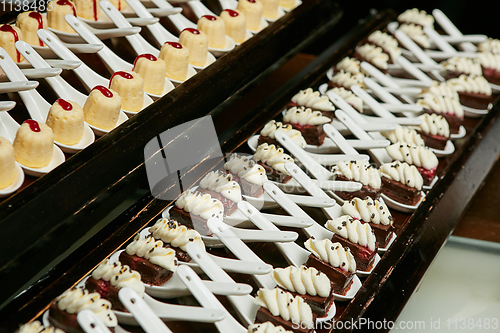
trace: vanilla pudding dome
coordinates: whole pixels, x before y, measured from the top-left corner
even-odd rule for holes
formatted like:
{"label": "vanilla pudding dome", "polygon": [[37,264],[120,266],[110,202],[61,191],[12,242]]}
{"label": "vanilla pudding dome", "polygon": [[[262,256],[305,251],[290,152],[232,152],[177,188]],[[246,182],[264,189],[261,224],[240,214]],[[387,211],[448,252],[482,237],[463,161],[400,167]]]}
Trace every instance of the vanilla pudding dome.
{"label": "vanilla pudding dome", "polygon": [[253,31],[257,31],[260,27],[263,10],[263,3],[259,0],[240,0],[236,9],[245,14],[246,20],[247,28]]}
{"label": "vanilla pudding dome", "polygon": [[120,96],[122,100],[122,109],[126,111],[137,112],[141,110],[143,106],[144,102],[144,81],[140,74],[136,73],[132,71],[118,71],[113,74],[110,80],[110,84],[109,88],[117,92]]}
{"label": "vanilla pudding dome", "polygon": [[85,121],[91,125],[106,130],[111,130],[116,126],[119,116],[122,103],[122,99],[117,92],[99,85],[94,87],[87,98],[83,108]]}
{"label": "vanilla pudding dome", "polygon": [[226,9],[221,12],[220,18],[224,19],[225,27],[225,31],[226,35],[230,36],[235,42],[241,44],[246,40],[246,34],[247,30],[246,25],[246,18],[244,13],[240,11],[230,9]]}
{"label": "vanilla pudding dome", "polygon": [[57,99],[50,109],[47,118],[46,123],[53,131],[55,141],[67,145],[74,145],[82,140],[84,132],[84,114],[81,106],[74,102],[61,99]]}
{"label": "vanilla pudding dome", "polygon": [[189,54],[190,52],[187,47],[183,47],[180,43],[174,42],[167,42],[162,46],[159,57],[163,60],[166,66],[165,76],[171,79],[179,81],[185,81],[187,77],[189,61]]}
{"label": "vanilla pudding dome", "polygon": [[24,59],[16,48],[15,45],[16,42],[23,39],[22,31],[17,27],[12,25],[6,24],[0,25],[0,45],[10,56],[14,62],[19,63]]}
{"label": "vanilla pudding dome", "polygon": [[[144,92],[156,95],[161,95],[163,92],[165,84],[165,78],[166,66],[164,61],[150,54],[142,54],[135,58],[134,64],[133,71],[139,74],[143,78],[144,82]],[[161,58],[161,52],[160,55]]]}
{"label": "vanilla pudding dome", "polygon": [[69,0],[52,0],[47,6],[51,6],[52,10],[47,11],[47,17],[48,27],[61,31],[71,33],[75,33],[74,29],[65,21],[65,15],[70,15],[77,16],[76,8],[73,2]]}
{"label": "vanilla pudding dome", "polygon": [[198,30],[203,31],[207,35],[208,39],[208,46],[212,48],[221,49],[225,48],[226,42],[225,25],[224,20],[218,17],[211,15],[203,15],[198,21]]}
{"label": "vanilla pudding dome", "polygon": [[179,42],[182,46],[186,47],[189,51],[189,64],[194,66],[201,67],[205,66],[207,61],[208,51],[208,39],[207,35],[203,32],[196,29],[190,28],[185,28],[181,33],[179,37]]}
{"label": "vanilla pudding dome", "polygon": [[73,0],[75,4],[77,16],[85,19],[90,20],[97,21],[99,18],[101,14],[101,9],[98,0]]}
{"label": "vanilla pudding dome", "polygon": [[15,178],[16,173],[16,169],[14,153],[14,149],[11,143],[6,139],[0,136],[0,189],[4,189],[13,183]]}
{"label": "vanilla pudding dome", "polygon": [[15,158],[17,162],[28,167],[37,168],[47,167],[52,159],[54,137],[52,129],[44,123],[40,123],[34,120],[29,119],[24,122],[17,131],[13,144]]}
{"label": "vanilla pudding dome", "polygon": [[18,15],[16,21],[16,25],[21,31],[24,41],[32,45],[40,46],[44,46],[44,44],[39,38],[37,34],[37,30],[42,29],[47,29],[47,18],[39,13],[34,11],[25,12]]}

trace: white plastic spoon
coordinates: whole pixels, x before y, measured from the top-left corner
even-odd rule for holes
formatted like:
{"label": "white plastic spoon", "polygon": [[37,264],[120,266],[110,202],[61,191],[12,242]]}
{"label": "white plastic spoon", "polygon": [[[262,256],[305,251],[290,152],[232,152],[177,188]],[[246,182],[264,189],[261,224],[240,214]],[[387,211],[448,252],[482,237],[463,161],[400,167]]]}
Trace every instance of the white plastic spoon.
{"label": "white plastic spoon", "polygon": [[358,155],[358,152],[351,146],[348,143],[338,130],[336,130],[332,125],[328,124],[324,124],[323,126],[323,130],[326,134],[337,146],[344,154],[349,154]]}
{"label": "white plastic spoon", "polygon": [[[96,53],[103,47],[99,44],[77,44],[65,43],[63,42],[66,47],[76,54],[81,53]],[[31,45],[43,58],[57,58],[57,55],[49,48],[45,46],[41,46]]]}
{"label": "white plastic spoon", "polygon": [[[118,28],[106,29],[97,29],[91,26],[80,20],[80,22],[84,25],[94,34],[101,40],[105,40],[111,38],[119,37],[123,37],[127,35],[137,34],[141,31],[141,27],[124,28],[122,29]],[[49,28],[49,30],[56,34],[62,41],[69,43],[82,43],[83,41],[81,37],[77,33],[71,32],[65,32]]]}
{"label": "white plastic spoon", "polygon": [[[13,82],[1,82],[0,85],[0,93],[8,93],[22,91],[31,90],[37,88],[39,84],[37,81],[17,81]],[[7,106],[11,106],[9,105],[5,105],[4,107]],[[0,110],[1,111],[7,111],[5,110]]]}
{"label": "white plastic spoon", "polygon": [[[431,12],[436,20],[446,33],[447,32],[450,36],[457,37],[461,37],[464,35],[460,31],[446,15],[439,9],[435,9]],[[460,47],[464,50],[470,52],[476,52],[478,47],[469,42],[461,42]]]}
{"label": "white plastic spoon", "polygon": [[165,324],[153,311],[139,295],[133,290],[129,288],[125,287],[121,288],[118,294],[120,301],[125,307],[134,317],[142,328],[146,333],[170,333],[172,332]]}
{"label": "white plastic spoon", "polygon": [[478,34],[474,35],[469,35],[456,36],[448,35],[440,35],[442,39],[449,43],[450,44],[457,44],[465,42],[478,43],[482,42],[487,40],[488,37],[485,35],[480,35]]}
{"label": "white plastic spoon", "polygon": [[[185,246],[190,252],[194,254],[193,260],[202,268],[203,272],[209,276],[211,280],[219,282],[234,283],[234,280],[223,270],[206,256],[206,253],[193,243],[189,243]],[[254,322],[259,306],[253,302],[254,298],[250,295],[240,296],[231,296],[227,296],[228,299],[237,311],[243,322],[247,326]],[[213,303],[213,306],[217,307],[218,303]],[[270,269],[267,273],[271,271]]]}
{"label": "white plastic spoon", "polygon": [[85,333],[109,333],[111,332],[107,326],[100,320],[94,312],[88,309],[80,311],[77,315],[77,319],[78,323]]}
{"label": "white plastic spoon", "polygon": [[[81,65],[81,61],[73,61],[57,59],[45,59],[45,60],[51,67],[55,68],[59,68],[64,70],[68,70],[76,68]],[[19,63],[17,64],[19,68],[24,69],[31,68],[31,64],[24,62],[23,63]]]}
{"label": "white plastic spoon", "polygon": [[214,323],[220,333],[244,333],[248,331],[238,322],[231,315],[215,296],[206,288],[197,274],[191,269],[185,266],[180,266],[177,271],[181,280],[185,283],[189,290],[199,303],[204,307],[210,307],[218,309],[224,312],[224,318],[220,321]]}
{"label": "white plastic spoon", "polygon": [[[20,69],[20,70],[24,77],[28,79],[39,79],[49,77],[54,77],[61,74],[63,69],[59,68],[41,69],[29,68],[25,68],[27,69]],[[8,76],[4,75],[0,75],[0,81],[5,82],[9,82]]]}

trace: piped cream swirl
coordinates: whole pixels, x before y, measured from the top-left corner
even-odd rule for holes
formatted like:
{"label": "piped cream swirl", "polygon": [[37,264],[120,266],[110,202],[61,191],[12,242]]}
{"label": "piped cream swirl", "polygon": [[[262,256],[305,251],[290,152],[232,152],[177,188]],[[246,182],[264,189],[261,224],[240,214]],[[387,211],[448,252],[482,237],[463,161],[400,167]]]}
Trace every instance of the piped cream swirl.
{"label": "piped cream swirl", "polygon": [[313,319],[312,311],[309,305],[299,296],[294,297],[289,293],[277,288],[272,289],[259,289],[257,296],[254,301],[257,304],[269,310],[273,316],[281,316],[284,320],[289,321],[295,324],[301,324],[305,327],[312,328],[314,324]]}
{"label": "piped cream swirl", "polygon": [[365,76],[361,73],[355,74],[348,72],[343,71],[345,70],[340,70],[339,72],[334,75],[331,81],[335,84],[339,86],[341,86],[350,89],[352,85],[359,85],[363,87],[364,85],[364,80]]}
{"label": "piped cream swirl", "polygon": [[476,57],[475,60],[476,61],[481,65],[483,69],[493,69],[498,72],[500,71],[500,54],[496,54],[484,52],[479,52]]}
{"label": "piped cream swirl", "polygon": [[482,71],[481,64],[473,59],[462,57],[453,57],[441,62],[441,64],[445,70],[449,71],[453,71],[461,73],[476,75],[482,75]]}
{"label": "piped cream swirl", "polygon": [[192,243],[196,244],[205,251],[205,245],[200,234],[194,229],[189,229],[185,226],[179,224],[176,220],[170,219],[160,218],[153,226],[149,228],[149,231],[155,239],[158,239],[171,246],[179,248],[184,251],[186,251],[186,246],[188,243]]}
{"label": "piped cream swirl", "polygon": [[144,293],[145,289],[144,285],[141,281],[141,276],[139,272],[130,269],[130,267],[126,265],[122,266],[120,262],[111,263],[107,258],[92,272],[91,277],[97,280],[102,279],[110,282],[114,286],[119,289],[126,287],[130,288],[135,291],[138,295],[142,297]]}
{"label": "piped cream swirl", "polygon": [[419,96],[415,104],[421,105],[425,109],[438,113],[443,114],[453,114],[460,118],[464,117],[464,111],[461,105],[459,100],[444,96],[440,96],[429,93],[424,93]]}
{"label": "piped cream swirl", "polygon": [[286,175],[289,175],[289,173],[285,168],[285,163],[295,161],[287,154],[285,154],[283,148],[277,148],[273,145],[268,145],[267,143],[263,143],[257,147],[256,151],[253,157],[257,162],[262,162],[268,165],[274,169]]}
{"label": "piped cream swirl", "polygon": [[232,175],[221,171],[212,171],[207,174],[200,182],[200,187],[205,189],[219,193],[226,198],[236,203],[240,202],[242,197],[240,185],[235,181],[233,181]]}
{"label": "piped cream swirl", "polygon": [[52,327],[46,327],[42,325],[39,321],[34,321],[34,322],[23,324],[16,333],[66,333],[60,329]]}
{"label": "piped cream swirl", "polygon": [[212,198],[209,194],[189,190],[182,193],[175,203],[175,206],[189,213],[199,216],[204,219],[207,220],[212,217],[216,217],[222,219],[224,213],[224,209],[222,203],[217,199]]}
{"label": "piped cream swirl", "polygon": [[344,215],[339,217],[332,220],[328,220],[325,227],[332,231],[336,234],[344,238],[349,240],[354,243],[366,247],[371,251],[375,251],[376,245],[376,238],[373,231],[371,227],[368,223],[363,223],[358,220],[354,219],[348,215]]}
{"label": "piped cream swirl", "polygon": [[57,305],[60,310],[65,311],[71,314],[76,314],[83,310],[90,310],[108,327],[115,327],[117,324],[117,318],[111,308],[111,304],[108,300],[102,299],[98,293],[89,293],[88,290],[80,288],[73,288],[66,291],[56,298]]}
{"label": "piped cream swirl", "polygon": [[449,125],[447,121],[443,116],[436,114],[431,114],[425,113],[418,117],[422,122],[417,128],[423,132],[432,135],[437,135],[442,136],[447,138],[450,137],[450,132]]}
{"label": "piped cream swirl", "polygon": [[425,33],[420,25],[410,23],[408,24],[401,24],[398,29],[405,33],[406,35],[419,45],[424,48],[429,48],[431,47],[431,43],[429,38]]}
{"label": "piped cream swirl", "polygon": [[166,248],[161,240],[157,240],[151,236],[151,235],[143,239],[140,238],[139,234],[137,234],[132,242],[126,248],[126,253],[130,255],[135,255],[139,257],[144,258],[148,260],[152,263],[175,273],[178,265],[178,261],[175,255],[175,250],[171,248]]}
{"label": "piped cream swirl", "polygon": [[437,157],[431,150],[426,147],[422,146],[418,146],[404,142],[397,142],[385,148],[388,154],[393,160],[409,163],[408,164],[423,168],[427,170],[431,170],[436,168],[439,162]]}
{"label": "piped cream swirl", "polygon": [[428,89],[423,92],[423,94],[427,94],[429,93],[436,96],[442,96],[457,100],[459,100],[459,96],[457,91],[453,88],[453,86],[446,82],[442,82],[432,81],[431,85]]}
{"label": "piped cream swirl", "polygon": [[361,57],[367,61],[373,64],[380,69],[387,70],[388,68],[389,55],[383,52],[383,50],[381,47],[370,44],[365,44],[355,49]]}
{"label": "piped cream swirl", "polygon": [[308,125],[319,125],[331,122],[330,118],[325,116],[319,111],[314,111],[310,108],[298,107],[292,107],[286,111],[283,117],[283,122],[287,123],[298,124],[303,126]]}
{"label": "piped cream swirl", "polygon": [[307,89],[299,91],[300,92],[293,96],[291,100],[299,106],[303,106],[309,108],[313,110],[326,111],[333,111],[336,109],[333,105],[329,100],[327,96],[322,96],[319,91],[315,91],[311,88],[307,88]]}
{"label": "piped cream swirl", "polygon": [[349,272],[354,273],[356,270],[356,263],[354,257],[351,252],[349,248],[344,248],[339,242],[333,243],[330,239],[316,240],[310,237],[304,244],[306,248],[315,256],[323,261],[328,263],[334,267],[337,267]]}
{"label": "piped cream swirl", "polygon": [[396,39],[390,35],[379,30],[378,30],[369,35],[368,40],[370,42],[381,47],[385,52],[389,54],[391,61],[394,63],[401,54],[401,50],[398,43]]}
{"label": "piped cream swirl", "polygon": [[423,183],[423,179],[421,175],[415,166],[404,162],[394,161],[396,162],[382,164],[380,168],[381,175],[388,178],[401,183],[410,187],[416,188],[417,190],[421,190]]}
{"label": "piped cream swirl", "polygon": [[453,78],[447,81],[450,84],[454,87],[456,91],[461,92],[480,94],[484,95],[491,96],[492,92],[491,87],[486,79],[482,76],[477,76],[461,74],[458,78]]}
{"label": "piped cream swirl", "polygon": [[327,297],[330,295],[331,287],[331,281],[324,273],[320,272],[314,267],[307,267],[302,265],[298,268],[294,266],[289,266],[285,268],[278,268],[274,269],[272,276],[275,282],[283,289],[303,295],[307,294],[313,296]]}
{"label": "piped cream swirl", "polygon": [[344,57],[340,62],[336,64],[335,68],[339,71],[343,71],[348,73],[357,74],[364,74],[362,69],[360,65],[361,63],[360,61],[354,58],[350,57]]}
{"label": "piped cream swirl", "polygon": [[331,91],[335,93],[358,111],[363,114],[363,100],[349,90],[348,90],[343,87],[334,87],[334,88],[329,91]]}
{"label": "piped cream swirl", "polygon": [[372,187],[374,189],[381,189],[381,180],[379,172],[376,168],[372,166],[366,161],[343,161],[341,162],[337,162],[331,169],[333,178],[339,175],[346,177],[347,179],[361,182],[364,185]]}
{"label": "piped cream swirl", "polygon": [[393,143],[399,142],[400,141],[412,144],[419,146],[423,146],[425,145],[424,141],[421,136],[417,133],[415,129],[405,127],[398,125],[395,130],[391,131],[383,132],[380,133]]}
{"label": "piped cream swirl", "polygon": [[500,40],[498,39],[488,38],[487,40],[482,42],[478,44],[478,51],[482,52],[486,52],[496,54],[500,54]]}
{"label": "piped cream swirl", "polygon": [[421,10],[420,11],[416,8],[412,8],[414,9],[409,9],[404,12],[398,16],[398,21],[401,22],[413,23],[417,24],[421,26],[433,26],[434,22],[434,17],[426,12],[427,11]]}
{"label": "piped cream swirl", "polygon": [[229,171],[234,174],[237,174],[239,178],[243,179],[253,184],[259,185],[263,185],[264,182],[268,181],[264,168],[256,163],[255,161],[248,157],[239,155],[235,153],[230,155],[229,160],[224,165],[225,169]]}
{"label": "piped cream swirl", "polygon": [[358,198],[356,197],[349,201],[345,200],[342,209],[343,213],[347,214],[356,219],[359,219],[363,221],[368,223],[368,222],[376,224],[389,225],[393,225],[393,219],[391,214],[384,201],[374,200],[368,196],[364,199]]}
{"label": "piped cream swirl", "polygon": [[278,129],[281,131],[289,137],[290,137],[293,142],[303,149],[307,144],[301,132],[295,129],[289,124],[284,124],[280,122],[276,122],[275,120],[270,120],[264,127],[259,134],[264,137],[268,137],[275,140],[275,133]]}

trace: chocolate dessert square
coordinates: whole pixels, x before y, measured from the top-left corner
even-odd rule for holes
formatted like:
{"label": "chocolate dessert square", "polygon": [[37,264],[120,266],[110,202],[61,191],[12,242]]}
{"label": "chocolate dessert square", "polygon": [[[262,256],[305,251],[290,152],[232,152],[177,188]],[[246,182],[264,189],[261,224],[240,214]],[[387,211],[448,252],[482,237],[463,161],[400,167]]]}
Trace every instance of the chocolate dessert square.
{"label": "chocolate dessert square", "polygon": [[495,98],[492,94],[491,96],[482,94],[472,93],[459,92],[460,103],[465,106],[477,109],[489,109],[489,105],[494,101]]}
{"label": "chocolate dessert square", "polygon": [[326,134],[323,130],[322,126],[318,125],[303,125],[291,123],[292,127],[297,130],[299,130],[302,134],[307,143],[307,144],[319,146],[323,144]]}
{"label": "chocolate dessert square", "polygon": [[177,220],[181,224],[194,229],[199,232],[203,236],[212,236],[213,234],[208,227],[207,221],[199,216],[189,213],[179,208],[174,205],[170,210],[169,214],[171,218]]}
{"label": "chocolate dessert square", "polygon": [[[454,114],[446,113],[441,114],[441,113],[436,113],[442,116],[446,119],[449,125],[450,133],[453,134],[458,134],[463,121],[463,117],[459,117]],[[425,108],[424,112],[430,114],[435,113],[437,112],[430,111],[432,110],[426,110]]]}
{"label": "chocolate dessert square", "polygon": [[347,247],[350,249],[354,257],[356,264],[357,270],[362,271],[368,271],[372,268],[374,259],[377,251],[371,251],[366,247],[354,243],[349,240],[342,237],[336,234],[334,234],[331,240],[333,242],[339,242],[342,246]]}
{"label": "chocolate dessert square", "polygon": [[310,306],[313,313],[319,318],[326,317],[331,307],[334,303],[334,296],[332,291],[328,297],[313,296],[306,294],[303,295],[296,292],[287,291],[294,296],[299,296],[303,298],[306,303]]}
{"label": "chocolate dessert square", "polygon": [[262,166],[265,170],[267,176],[269,180],[274,181],[285,184],[289,181],[292,177],[289,175],[284,174],[279,171],[276,170],[264,163],[260,162],[257,163]]}
{"label": "chocolate dessert square", "polygon": [[412,205],[412,206],[417,204],[421,197],[421,192],[415,188],[407,186],[399,182],[393,180],[386,177],[382,177],[382,193],[386,194],[390,198],[394,200],[403,204]]}
{"label": "chocolate dessert square", "polygon": [[369,222],[369,224],[374,232],[376,239],[376,241],[380,248],[385,248],[388,244],[391,238],[392,234],[395,230],[395,226],[388,224],[390,225],[377,224]]}
{"label": "chocolate dessert square", "polygon": [[332,292],[341,295],[345,295],[350,288],[353,280],[354,274],[350,272],[337,267],[335,267],[311,254],[310,254],[306,263],[305,264],[306,267],[314,267],[319,271],[325,274],[332,282]]}
{"label": "chocolate dessert square", "polygon": [[417,133],[421,136],[424,141],[424,142],[427,147],[436,149],[440,150],[444,150],[449,139],[449,138],[443,136],[435,135],[431,135],[426,133],[422,131],[417,131]]}
{"label": "chocolate dessert square", "polygon": [[[308,328],[302,327],[296,323],[291,323],[293,322],[285,320],[279,316],[273,316],[270,311],[263,307],[260,307],[257,312],[257,317],[256,315],[255,323],[263,323],[268,321],[277,326],[281,326],[287,330],[297,333],[311,333],[315,331],[314,328]],[[316,322],[316,317],[313,313],[314,318],[314,322]]]}
{"label": "chocolate dessert square", "polygon": [[233,212],[237,210],[237,203],[225,197],[220,193],[210,190],[199,187],[198,186],[197,191],[200,192],[209,194],[213,198],[219,200],[223,204],[224,210],[224,215],[228,216],[232,214]]}
{"label": "chocolate dessert square", "polygon": [[[55,301],[50,305],[48,318],[50,325],[51,325],[62,330],[66,333],[86,333],[80,326],[77,319],[77,313],[71,314],[64,310],[60,310],[56,301]],[[107,327],[111,332],[115,332],[115,327]]]}
{"label": "chocolate dessert square", "polygon": [[[374,189],[369,186],[365,185],[363,185],[361,189],[357,191],[353,192],[335,191],[334,193],[338,195],[341,199],[346,200],[350,200],[354,198],[355,197],[359,197],[363,198],[368,196],[375,200],[379,198],[380,196],[380,191]],[[337,175],[335,179],[335,180],[340,181],[353,181],[341,175]]]}
{"label": "chocolate dessert square", "polygon": [[118,311],[129,312],[124,306],[119,299],[118,295],[119,289],[112,285],[110,281],[106,281],[102,279],[94,279],[91,275],[85,283],[85,287],[91,292],[96,292],[100,294],[101,298],[104,298],[111,302],[113,309]]}
{"label": "chocolate dessert square", "polygon": [[[260,185],[254,184],[249,182],[244,179],[242,179],[236,174],[229,172],[233,177],[233,180],[238,182],[240,184],[242,191],[243,194],[246,195],[253,197],[257,197],[261,196],[264,192],[264,188]],[[224,171],[227,172],[229,171]],[[199,230],[198,231],[201,233]]]}
{"label": "chocolate dessert square", "polygon": [[120,253],[119,260],[124,265],[128,265],[132,270],[136,270],[141,274],[141,278],[142,282],[152,285],[157,286],[163,285],[166,282],[173,276],[173,272],[169,270],[152,263],[148,260],[144,258],[139,257],[135,255],[129,255],[124,251]]}

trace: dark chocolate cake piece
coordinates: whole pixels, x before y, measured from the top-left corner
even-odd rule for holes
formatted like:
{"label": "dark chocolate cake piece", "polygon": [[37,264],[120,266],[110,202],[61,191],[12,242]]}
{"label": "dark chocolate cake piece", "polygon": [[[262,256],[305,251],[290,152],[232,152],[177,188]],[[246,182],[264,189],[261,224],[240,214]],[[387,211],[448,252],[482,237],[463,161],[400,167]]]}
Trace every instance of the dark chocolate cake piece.
{"label": "dark chocolate cake piece", "polygon": [[269,145],[265,143],[258,146],[254,154],[253,159],[259,163],[266,171],[267,179],[285,184],[292,178],[284,166],[286,162],[293,162],[294,160],[287,154],[285,154],[283,148],[277,148],[273,145]]}
{"label": "dark chocolate cake piece", "polygon": [[[73,287],[65,292],[54,300],[49,309],[48,321],[51,325],[62,330],[67,333],[84,333],[77,320],[77,314],[81,311],[87,309],[95,313],[98,318],[113,332],[117,324],[117,319],[112,309],[111,304],[108,300],[102,299],[98,293],[90,293],[85,289]],[[71,313],[67,311],[69,309]]]}
{"label": "dark chocolate cake piece", "polygon": [[379,197],[381,186],[381,180],[379,171],[367,161],[354,160],[352,161],[345,161],[339,162],[333,165],[331,170],[333,180],[344,181],[354,181],[362,183],[363,187],[359,190],[354,192],[340,191],[334,191],[338,196],[344,200],[349,200],[355,197],[364,197],[369,196],[375,199]]}
{"label": "dark chocolate cake piece", "polygon": [[113,263],[106,259],[95,269],[85,283],[86,289],[92,292],[97,292],[101,297],[110,301],[114,310],[128,312],[119,299],[118,293],[121,288],[126,287],[133,289],[138,295],[142,297],[146,288],[141,281],[141,275],[136,271],[131,270],[129,266],[123,265],[118,261]]}
{"label": "dark chocolate cake piece", "polygon": [[356,262],[350,250],[342,246],[338,243],[333,243],[330,239],[317,240],[310,238],[305,242],[305,246],[311,253],[305,265],[308,267],[313,267],[327,276],[333,284],[332,289],[335,294],[345,295],[351,286],[353,277],[356,270]]}
{"label": "dark chocolate cake piece", "polygon": [[199,232],[193,229],[190,229],[183,225],[180,225],[175,219],[170,219],[160,218],[153,226],[149,228],[149,231],[154,238],[163,241],[165,247],[169,247],[175,250],[177,259],[183,262],[190,262],[192,259],[186,251],[186,244],[192,242],[198,245],[200,248],[205,249],[205,245]]}
{"label": "dark chocolate cake piece", "polygon": [[482,76],[466,75],[461,75],[457,78],[453,78],[447,81],[459,94],[461,104],[476,109],[489,109],[495,98],[492,94],[492,90],[490,85],[486,79]]}
{"label": "dark chocolate cake piece", "polygon": [[334,301],[332,283],[326,274],[325,274],[313,267],[300,266],[299,268],[293,266],[289,266],[285,268],[275,268],[272,274],[274,281],[284,290],[289,292],[294,296],[300,296],[309,304],[313,312],[319,317],[325,317]]}
{"label": "dark chocolate cake piece", "polygon": [[377,68],[384,73],[387,73],[389,60],[389,55],[385,53],[381,47],[368,43],[358,47],[355,52],[354,55],[355,58],[361,61],[365,61]]}
{"label": "dark chocolate cake piece", "polygon": [[231,174],[234,180],[240,184],[243,195],[254,197],[258,197],[264,193],[263,185],[268,179],[264,168],[258,164],[251,157],[232,153],[229,157],[224,165],[225,170]]}
{"label": "dark chocolate cake piece", "polygon": [[420,173],[415,166],[403,162],[395,161],[395,162],[383,164],[380,168],[380,170],[382,177],[382,192],[392,199],[403,204],[412,205],[412,206],[418,203],[421,198],[421,191],[423,184],[423,179]]}
{"label": "dark chocolate cake piece", "polygon": [[241,201],[242,197],[240,185],[234,180],[232,175],[220,170],[209,172],[200,182],[197,191],[208,194],[221,202],[224,208],[224,214],[228,216],[232,214],[237,208],[237,204]]}
{"label": "dark chocolate cake piece", "polygon": [[[255,323],[259,323],[270,322],[276,326],[282,326],[286,329],[297,333],[314,332],[316,317],[313,313],[309,305],[299,296],[293,296],[289,293],[278,288],[272,289],[259,289],[257,296],[254,301],[260,306],[257,312]],[[282,306],[291,307],[289,306],[299,307],[298,314],[296,311],[290,312],[288,309],[284,310],[279,308]],[[286,313],[291,317],[284,318],[279,315],[282,313]]]}
{"label": "dark chocolate cake piece", "polygon": [[369,224],[353,218],[348,215],[345,215],[338,218],[328,221],[325,225],[328,229],[334,232],[334,234],[331,241],[340,243],[344,247],[349,248],[356,262],[357,270],[364,271],[368,271],[372,268],[374,259],[377,252],[378,246],[375,235]]}
{"label": "dark chocolate cake piece", "polygon": [[307,144],[300,131],[296,130],[292,126],[288,124],[284,124],[280,122],[276,122],[275,120],[271,120],[266,124],[260,132],[260,135],[258,139],[258,145],[265,143],[272,145],[272,144],[278,147],[282,147],[276,139],[274,134],[278,130],[282,131],[285,134],[290,137],[291,140],[301,148],[305,148]]}
{"label": "dark chocolate cake piece", "polygon": [[347,72],[342,69],[334,75],[328,83],[329,88],[342,87],[346,89],[350,89],[352,85],[358,85],[364,88],[364,80],[365,76],[361,73],[357,73]]}
{"label": "dark chocolate cake piece", "polygon": [[212,217],[216,217],[222,220],[224,213],[224,208],[222,203],[218,199],[212,198],[209,194],[196,191],[189,190],[182,193],[180,197],[176,201],[173,207],[169,211],[169,216],[181,224],[194,229],[204,236],[210,236],[213,235],[207,225],[207,220]]}
{"label": "dark chocolate cake piece", "polygon": [[292,107],[286,111],[283,117],[283,123],[292,125],[293,128],[301,132],[307,143],[309,144],[318,146],[322,144],[326,135],[323,130],[321,125],[332,122],[330,118],[325,116],[319,111],[314,111],[310,108],[298,107]]}
{"label": "dark chocolate cake piece", "polygon": [[376,237],[376,241],[379,245],[380,248],[385,248],[388,244],[395,229],[393,223],[393,218],[389,210],[384,201],[380,199],[374,200],[369,197],[365,197],[365,199],[357,198],[344,202],[342,209],[343,213],[369,224],[374,232]]}
{"label": "dark chocolate cake piece", "polygon": [[407,163],[410,165],[414,165],[421,174],[425,184],[430,184],[435,175],[439,160],[433,151],[424,146],[418,146],[401,141],[386,147],[387,154],[394,160]]}
{"label": "dark chocolate cake piece", "polygon": [[126,247],[126,250],[120,253],[119,259],[122,264],[127,265],[132,269],[138,271],[141,275],[142,282],[157,286],[162,285],[170,279],[177,268],[178,262],[173,249],[165,247],[161,240],[157,240],[151,236],[141,239],[138,233],[131,244]]}

